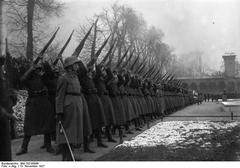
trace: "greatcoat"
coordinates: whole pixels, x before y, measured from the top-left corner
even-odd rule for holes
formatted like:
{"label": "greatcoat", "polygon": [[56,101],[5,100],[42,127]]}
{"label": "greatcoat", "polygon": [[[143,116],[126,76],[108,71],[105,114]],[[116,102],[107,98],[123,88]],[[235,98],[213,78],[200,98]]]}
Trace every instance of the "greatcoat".
{"label": "greatcoat", "polygon": [[[61,76],[59,77],[57,85],[56,100],[56,112],[57,114],[61,114],[63,115],[63,119],[62,123],[70,144],[79,144],[83,143],[83,106],[81,88],[78,78],[76,74],[72,72],[66,72]],[[60,125],[58,125],[57,132],[57,143],[60,144],[65,144],[66,140],[62,131],[60,127]]]}

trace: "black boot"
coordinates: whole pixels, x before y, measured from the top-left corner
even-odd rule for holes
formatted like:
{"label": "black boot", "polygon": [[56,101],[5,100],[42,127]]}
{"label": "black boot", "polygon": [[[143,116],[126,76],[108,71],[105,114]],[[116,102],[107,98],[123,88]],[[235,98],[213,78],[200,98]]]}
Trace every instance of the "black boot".
{"label": "black boot", "polygon": [[52,147],[51,142],[51,135],[50,134],[46,134],[44,135],[45,139],[44,137],[46,145],[46,151],[50,153],[55,153],[55,151]]}
{"label": "black boot", "polygon": [[123,131],[120,127],[119,130],[119,135],[120,141],[119,139],[119,144],[122,144],[123,142]]}
{"label": "black boot", "polygon": [[111,134],[110,131],[110,127],[106,127],[106,135],[108,139],[108,142],[111,142],[116,143],[117,141],[113,139]]}
{"label": "black boot", "polygon": [[61,144],[60,147],[61,152],[62,156],[62,161],[73,161],[71,154],[71,153],[67,144]]}
{"label": "black boot", "polygon": [[29,142],[31,138],[31,136],[24,136],[23,142],[21,148],[16,154],[16,155],[20,155],[24,154],[28,152],[28,150],[27,150]]}
{"label": "black boot", "polygon": [[44,142],[42,146],[41,145],[40,149],[43,149],[47,147],[46,144],[46,136],[44,134]]}
{"label": "black boot", "polygon": [[84,152],[89,153],[95,153],[95,151],[90,149],[89,146],[89,138],[86,136],[84,136],[84,141],[83,145],[84,149]]}
{"label": "black boot", "polygon": [[106,148],[109,147],[102,142],[101,132],[99,130],[96,132],[97,136],[97,146],[100,147]]}

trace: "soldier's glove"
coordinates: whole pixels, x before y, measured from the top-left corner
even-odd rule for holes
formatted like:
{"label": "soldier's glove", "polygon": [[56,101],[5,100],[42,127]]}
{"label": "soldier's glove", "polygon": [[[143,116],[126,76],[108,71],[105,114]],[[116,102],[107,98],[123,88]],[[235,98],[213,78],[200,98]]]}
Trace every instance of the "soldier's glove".
{"label": "soldier's glove", "polygon": [[57,114],[56,117],[57,122],[61,121],[62,123],[63,119],[63,114]]}

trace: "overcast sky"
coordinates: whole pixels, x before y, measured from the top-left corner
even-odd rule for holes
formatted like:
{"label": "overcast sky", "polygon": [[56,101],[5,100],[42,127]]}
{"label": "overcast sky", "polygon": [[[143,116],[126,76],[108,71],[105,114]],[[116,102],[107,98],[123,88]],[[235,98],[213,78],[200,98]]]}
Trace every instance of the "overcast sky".
{"label": "overcast sky", "polygon": [[[204,52],[204,62],[216,70],[219,70],[222,60],[222,55],[226,52],[235,52],[240,57],[240,0],[118,0],[119,4],[126,4],[133,8],[144,17],[149,26],[153,25],[161,29],[165,33],[164,42],[175,48],[175,53],[178,55],[189,52],[199,50]],[[95,14],[100,12],[104,8],[108,8],[115,2],[112,0],[58,0],[66,3],[67,8],[63,17],[56,20],[55,24],[61,26],[61,30],[64,35],[63,38],[67,38],[68,34],[70,34],[72,29],[76,29],[82,23],[86,22],[87,18],[91,18]],[[72,42],[72,47],[67,53],[76,46],[75,42]]]}

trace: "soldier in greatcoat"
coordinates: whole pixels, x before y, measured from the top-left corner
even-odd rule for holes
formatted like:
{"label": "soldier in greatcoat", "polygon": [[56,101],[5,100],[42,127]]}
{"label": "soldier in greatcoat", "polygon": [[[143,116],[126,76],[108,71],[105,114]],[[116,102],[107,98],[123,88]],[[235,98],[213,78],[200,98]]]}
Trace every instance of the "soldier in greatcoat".
{"label": "soldier in greatcoat", "polygon": [[106,87],[106,82],[105,84],[106,77],[107,73],[106,75],[105,67],[101,65],[97,65],[96,68],[96,75],[94,79],[95,85],[97,89],[98,93],[98,95],[101,101],[103,106],[106,119],[106,135],[108,139],[109,142],[115,142],[117,141],[112,138],[111,130],[111,126],[117,125],[116,124],[116,119],[114,110],[113,106],[112,101],[109,97],[109,93]]}
{"label": "soldier in greatcoat", "polygon": [[[83,108],[83,131],[84,139],[83,144],[84,152],[93,153],[95,153],[95,151],[91,149],[90,148],[90,135],[94,134],[93,133],[92,125],[90,116],[88,106],[87,101],[84,94],[82,94]],[[82,61],[80,61],[78,62],[79,68],[77,72],[79,80],[79,81],[84,77],[87,72],[87,68],[86,70],[85,66]],[[81,86],[81,83],[80,84]]]}
{"label": "soldier in greatcoat", "polygon": [[[78,78],[77,74],[78,66],[77,62],[80,61],[75,57],[69,57],[64,60],[64,67],[66,71],[63,75],[60,76],[57,83],[56,102],[56,108],[57,118],[59,122],[57,129],[57,142],[60,148],[62,156],[62,161],[69,161],[73,159],[70,152],[70,147],[73,151],[73,145],[78,145],[83,143],[83,107],[81,87]],[[68,138],[68,143],[67,141]]]}
{"label": "soldier in greatcoat", "polygon": [[5,71],[3,67],[5,58],[1,56],[0,57],[0,161],[10,161],[12,160],[11,153],[11,143],[10,130],[9,126],[10,124],[10,120],[16,120],[16,117],[12,115],[9,111],[10,111],[9,106],[9,98],[7,81],[5,75]]}
{"label": "soldier in greatcoat", "polygon": [[[47,88],[48,92],[48,99],[51,104],[53,116],[56,116],[55,103],[56,91],[58,75],[59,74],[56,68],[54,70],[47,61],[43,64],[44,72],[45,72],[43,76],[43,81]],[[51,138],[52,140],[56,140],[56,130],[54,130],[51,134]],[[46,135],[44,138],[44,142],[43,146],[40,147],[43,148],[41,149],[46,148]],[[56,125],[56,120],[54,120],[54,124]]]}
{"label": "soldier in greatcoat", "polygon": [[51,133],[55,131],[55,126],[54,121],[55,115],[52,109],[50,101],[48,99],[48,93],[47,88],[44,84],[44,82],[42,78],[43,73],[42,68],[42,66],[38,65],[32,65],[28,71],[21,77],[21,81],[23,82],[27,89],[28,93],[28,97],[26,103],[25,111],[24,128],[24,136],[22,145],[20,149],[16,154],[16,155],[20,155],[28,152],[28,145],[30,141],[31,136],[36,135],[44,134],[45,138],[46,148],[47,152],[52,153],[54,153],[54,150],[51,145]]}
{"label": "soldier in greatcoat", "polygon": [[106,118],[104,113],[104,109],[101,101],[97,93],[98,93],[93,80],[94,78],[93,67],[87,67],[89,68],[83,67],[81,68],[84,68],[79,70],[82,71],[86,71],[86,73],[82,75],[81,79],[80,77],[80,82],[82,86],[84,95],[86,99],[88,105],[88,109],[90,116],[92,127],[93,131],[96,136],[97,140],[97,146],[106,148],[107,146],[102,142],[102,138],[101,133],[102,127],[106,126]]}
{"label": "soldier in greatcoat", "polygon": [[118,83],[118,79],[117,74],[113,73],[113,71],[109,68],[106,69],[107,74],[107,78],[106,82],[107,88],[109,92],[109,95],[112,101],[115,114],[116,118],[116,127],[119,131],[120,143],[124,142],[123,141],[123,127],[126,121],[125,111],[123,103],[120,97],[120,96],[117,84]]}

